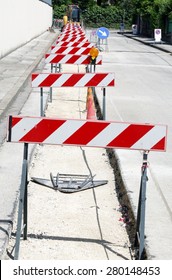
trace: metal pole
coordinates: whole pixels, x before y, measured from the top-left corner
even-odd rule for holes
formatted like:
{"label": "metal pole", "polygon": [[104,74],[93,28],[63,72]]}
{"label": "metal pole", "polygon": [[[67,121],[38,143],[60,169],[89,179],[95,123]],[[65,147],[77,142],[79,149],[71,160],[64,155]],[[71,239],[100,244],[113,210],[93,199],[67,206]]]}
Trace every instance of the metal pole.
{"label": "metal pole", "polygon": [[40,91],[40,114],[42,118],[44,116],[43,103],[43,89],[41,86]]}
{"label": "metal pole", "polygon": [[[51,104],[52,102],[52,87],[50,87],[49,101]],[[53,73],[53,64],[51,64],[51,73]]]}
{"label": "metal pole", "polygon": [[103,88],[103,120],[107,119],[106,118],[106,90],[107,89]]}
{"label": "metal pole", "polygon": [[27,166],[26,151],[26,147],[24,144],[24,154],[22,168],[22,175],[20,189],[19,203],[18,218],[17,225],[16,242],[15,247],[14,260],[17,260],[19,256],[19,251],[20,241],[22,225],[22,217],[24,204],[25,190],[26,183],[27,171]]}
{"label": "metal pole", "polygon": [[50,87],[49,102],[52,103],[52,87]]}
{"label": "metal pole", "polygon": [[[28,182],[27,165],[26,167],[26,171],[25,182],[25,186],[24,203],[23,220],[24,227],[23,238],[25,240],[27,240],[27,224],[28,210],[27,212],[28,205],[27,207],[28,203]],[[23,157],[26,162],[28,161],[28,143],[24,143],[24,157]]]}
{"label": "metal pole", "polygon": [[141,199],[141,207],[140,226],[140,230],[139,228],[140,234],[140,238],[139,255],[139,260],[143,259],[144,248],[144,244],[145,226],[145,218],[146,200],[146,191],[147,173],[147,154],[148,153],[144,152],[143,157],[143,165],[142,178],[142,182]]}
{"label": "metal pole", "polygon": [[51,73],[53,73],[53,62],[51,65]]}
{"label": "metal pole", "polygon": [[145,244],[144,246],[145,224],[145,218],[146,200],[146,183],[148,179],[147,176],[147,159],[148,155],[147,152],[144,152],[143,157],[142,173],[140,187],[139,200],[137,214],[136,233],[135,239],[135,243],[134,245],[137,251],[136,258],[137,259],[142,260],[144,257],[144,250]]}

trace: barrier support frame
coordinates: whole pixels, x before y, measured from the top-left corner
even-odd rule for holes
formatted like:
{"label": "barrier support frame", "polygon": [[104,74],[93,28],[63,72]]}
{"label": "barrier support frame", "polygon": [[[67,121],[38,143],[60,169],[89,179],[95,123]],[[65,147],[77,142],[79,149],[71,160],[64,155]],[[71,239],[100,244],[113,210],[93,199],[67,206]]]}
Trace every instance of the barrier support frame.
{"label": "barrier support frame", "polygon": [[[19,197],[19,201],[17,225],[16,239],[14,256],[14,260],[18,260],[19,255],[19,251],[21,234],[22,230],[23,230],[23,238],[25,240],[27,240],[27,225],[28,217],[27,219],[28,214],[27,212],[28,192],[28,188],[27,190],[28,182],[28,143],[24,143],[23,160],[22,168],[22,172],[20,188]],[[23,229],[22,228],[22,217],[23,219]]]}
{"label": "barrier support frame", "polygon": [[137,260],[142,260],[144,259],[145,249],[145,220],[146,200],[146,187],[148,179],[147,175],[148,161],[148,151],[144,151],[143,156],[142,172],[141,177],[140,188],[139,197],[137,214],[136,229],[135,239],[134,243],[134,247],[136,252],[136,256],[135,256]]}

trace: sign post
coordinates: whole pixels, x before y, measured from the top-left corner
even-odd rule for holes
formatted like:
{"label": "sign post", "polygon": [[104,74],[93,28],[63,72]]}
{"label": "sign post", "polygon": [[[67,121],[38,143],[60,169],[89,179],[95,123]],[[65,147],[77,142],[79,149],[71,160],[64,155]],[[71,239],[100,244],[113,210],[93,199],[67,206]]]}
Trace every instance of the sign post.
{"label": "sign post", "polygon": [[101,28],[98,28],[96,32],[98,39],[98,47],[100,47],[100,40],[102,40],[102,43],[104,39],[106,42],[105,44],[107,45],[107,39],[109,36],[109,30],[108,29],[104,27],[99,27]]}
{"label": "sign post", "polygon": [[160,43],[162,38],[161,29],[154,29],[154,33],[155,43]]}

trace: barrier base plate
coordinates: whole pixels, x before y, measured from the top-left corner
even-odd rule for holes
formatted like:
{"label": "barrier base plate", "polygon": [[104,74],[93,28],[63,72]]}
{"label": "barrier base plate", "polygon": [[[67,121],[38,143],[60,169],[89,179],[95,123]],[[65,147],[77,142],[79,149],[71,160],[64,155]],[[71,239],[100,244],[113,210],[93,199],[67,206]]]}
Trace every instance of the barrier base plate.
{"label": "barrier base plate", "polygon": [[59,174],[58,172],[57,176],[53,176],[51,172],[50,175],[50,179],[47,179],[32,177],[31,180],[36,183],[50,188],[54,190],[57,190],[64,193],[72,193],[86,190],[104,185],[108,183],[108,181],[106,180],[93,180],[93,177],[96,175],[92,176],[88,175],[68,174]]}

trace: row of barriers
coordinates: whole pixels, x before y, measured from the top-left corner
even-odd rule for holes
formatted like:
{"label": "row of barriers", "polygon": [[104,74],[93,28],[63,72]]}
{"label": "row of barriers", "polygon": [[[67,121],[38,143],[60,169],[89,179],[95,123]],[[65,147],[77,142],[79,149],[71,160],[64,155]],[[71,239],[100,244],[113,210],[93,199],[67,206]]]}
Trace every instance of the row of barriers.
{"label": "row of barriers", "polygon": [[[143,161],[137,217],[137,223],[135,245],[137,255],[136,259],[143,259],[145,247],[144,237],[145,225],[145,204],[146,198],[147,166],[148,153],[151,151],[166,151],[167,126],[163,125],[128,123],[112,121],[107,121],[105,112],[106,102],[106,87],[115,87],[115,77],[114,73],[95,73],[96,65],[102,64],[102,58],[93,44],[89,43],[82,28],[76,24],[67,24],[55,43],[51,48],[51,52],[45,55],[45,62],[51,64],[51,73],[32,73],[31,78],[33,88],[40,88],[40,117],[13,116],[9,116],[7,141],[10,142],[24,143],[24,150],[18,214],[16,239],[14,259],[18,259],[19,255],[20,240],[22,228],[23,228],[23,238],[27,240],[27,192],[28,178],[27,174],[28,170],[28,143],[80,146],[128,149],[143,151]],[[103,120],[88,119],[82,120],[51,118],[44,117],[43,88],[50,88],[50,100],[52,103],[52,88],[56,87],[83,87],[92,88],[101,87],[103,90]],[[89,175],[81,179],[81,175],[78,179],[70,178],[68,184],[63,187],[63,192],[71,192],[70,188],[71,184],[77,185],[77,189],[72,185],[74,190],[79,191],[108,183],[106,181],[100,182],[96,182]],[[61,63],[67,64],[86,65],[86,73],[62,73]],[[54,189],[62,191],[62,184],[68,180],[61,179],[60,174],[55,178],[51,175],[51,179]],[[86,110],[92,110],[93,103]]]}

